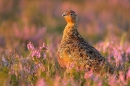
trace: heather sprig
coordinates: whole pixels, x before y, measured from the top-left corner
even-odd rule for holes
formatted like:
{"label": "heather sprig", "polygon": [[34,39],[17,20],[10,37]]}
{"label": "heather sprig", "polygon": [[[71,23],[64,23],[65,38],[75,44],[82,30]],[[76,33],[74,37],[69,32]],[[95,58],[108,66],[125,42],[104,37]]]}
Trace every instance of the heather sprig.
{"label": "heather sprig", "polygon": [[30,53],[32,57],[35,57],[40,58],[41,57],[46,58],[46,51],[48,48],[46,44],[44,43],[40,46],[37,48],[35,48],[33,44],[32,44],[30,41],[27,45],[28,50],[32,51]]}

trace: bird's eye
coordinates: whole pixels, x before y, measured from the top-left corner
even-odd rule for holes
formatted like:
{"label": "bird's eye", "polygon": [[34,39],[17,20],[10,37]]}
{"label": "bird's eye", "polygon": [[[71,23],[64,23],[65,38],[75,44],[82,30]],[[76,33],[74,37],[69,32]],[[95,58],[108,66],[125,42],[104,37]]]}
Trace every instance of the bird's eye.
{"label": "bird's eye", "polygon": [[74,14],[71,13],[70,15],[72,16]]}

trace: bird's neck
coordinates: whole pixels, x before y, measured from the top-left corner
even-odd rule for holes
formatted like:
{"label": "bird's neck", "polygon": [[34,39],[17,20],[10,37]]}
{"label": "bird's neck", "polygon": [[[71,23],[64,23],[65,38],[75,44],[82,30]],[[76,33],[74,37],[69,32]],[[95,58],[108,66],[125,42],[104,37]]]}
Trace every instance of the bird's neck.
{"label": "bird's neck", "polygon": [[64,30],[64,34],[73,34],[73,32],[77,31],[78,25],[79,24],[73,23],[68,23],[65,28]]}
{"label": "bird's neck", "polygon": [[65,39],[70,36],[74,34],[76,31],[77,33],[78,24],[76,23],[68,23],[65,28],[63,34],[63,38],[65,38]]}

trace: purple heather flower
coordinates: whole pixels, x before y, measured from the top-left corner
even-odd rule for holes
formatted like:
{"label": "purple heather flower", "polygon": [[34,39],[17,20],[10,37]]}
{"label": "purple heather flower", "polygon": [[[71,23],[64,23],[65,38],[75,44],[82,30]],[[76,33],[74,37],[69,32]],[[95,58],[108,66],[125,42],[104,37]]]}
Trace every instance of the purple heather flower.
{"label": "purple heather flower", "polygon": [[28,50],[34,50],[34,47],[32,43],[30,41],[27,45]]}
{"label": "purple heather flower", "polygon": [[[46,54],[44,50],[48,49],[47,48],[46,44],[45,43],[41,44],[43,45],[38,48],[35,48],[31,42],[30,41],[27,45],[27,47],[30,51],[31,49],[31,55],[32,57],[36,56],[38,58],[42,57],[40,56],[43,55],[44,59],[46,56]],[[44,53],[42,54],[40,53]]]}
{"label": "purple heather flower", "polygon": [[37,56],[35,57],[39,58],[41,57],[40,50],[39,49],[36,49],[32,51],[32,54],[31,52],[32,57]]}
{"label": "purple heather flower", "polygon": [[40,58],[41,56],[40,52],[41,51],[37,50],[36,55],[36,57]]}
{"label": "purple heather flower", "polygon": [[[113,48],[115,50],[113,52],[117,67],[119,65],[120,61],[122,61],[122,56],[121,56],[121,52],[118,51],[116,48]],[[124,63],[122,62],[122,63]]]}
{"label": "purple heather flower", "polygon": [[46,53],[43,53],[43,57],[46,58]]}

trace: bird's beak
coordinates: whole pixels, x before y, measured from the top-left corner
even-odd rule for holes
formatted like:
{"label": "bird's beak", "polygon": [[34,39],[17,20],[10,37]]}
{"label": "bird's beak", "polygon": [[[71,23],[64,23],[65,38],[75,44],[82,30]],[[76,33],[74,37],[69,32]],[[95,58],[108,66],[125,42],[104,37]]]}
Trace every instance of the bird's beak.
{"label": "bird's beak", "polygon": [[63,14],[62,15],[62,16],[66,16],[66,13],[65,13]]}

